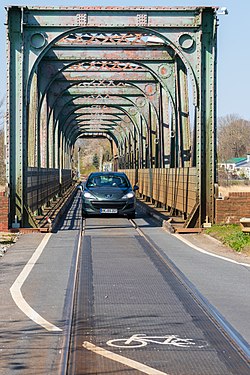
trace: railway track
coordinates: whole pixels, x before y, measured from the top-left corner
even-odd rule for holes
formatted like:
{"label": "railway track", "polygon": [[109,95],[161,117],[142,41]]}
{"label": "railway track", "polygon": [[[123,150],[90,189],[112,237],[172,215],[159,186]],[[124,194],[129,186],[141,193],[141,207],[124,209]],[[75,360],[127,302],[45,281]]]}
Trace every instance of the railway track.
{"label": "railway track", "polygon": [[[178,374],[234,374],[240,375],[247,374],[249,370],[247,357],[239,342],[228,329],[227,324],[218,318],[209,304],[153,241],[144,232],[140,220],[129,220],[125,218],[96,218],[84,219],[79,234],[75,273],[73,280],[74,288],[71,297],[70,326],[66,335],[62,365],[60,375],[100,373],[135,374],[140,373],[173,375]],[[180,358],[185,359],[184,366]]]}

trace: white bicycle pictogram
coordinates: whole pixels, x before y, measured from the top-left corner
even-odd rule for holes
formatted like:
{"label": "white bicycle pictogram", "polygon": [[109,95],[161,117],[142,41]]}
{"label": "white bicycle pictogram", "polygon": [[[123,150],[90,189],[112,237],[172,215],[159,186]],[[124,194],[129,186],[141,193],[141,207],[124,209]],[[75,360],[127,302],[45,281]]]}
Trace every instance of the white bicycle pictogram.
{"label": "white bicycle pictogram", "polygon": [[200,340],[195,341],[194,339],[182,338],[177,335],[153,336],[148,336],[145,334],[135,334],[130,337],[122,339],[114,339],[107,341],[107,345],[114,347],[121,348],[138,348],[147,346],[148,343],[163,345],[170,345],[183,348],[189,348],[194,346],[197,348],[202,348],[208,344],[204,341]]}

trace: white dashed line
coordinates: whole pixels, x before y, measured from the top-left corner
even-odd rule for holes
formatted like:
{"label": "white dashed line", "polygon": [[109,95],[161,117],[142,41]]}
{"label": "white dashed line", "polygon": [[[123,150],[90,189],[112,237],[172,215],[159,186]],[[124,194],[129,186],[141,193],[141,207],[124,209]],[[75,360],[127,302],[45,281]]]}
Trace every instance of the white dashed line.
{"label": "white dashed line", "polygon": [[14,301],[21,311],[33,321],[44,328],[48,331],[63,331],[60,328],[52,324],[46,320],[35,311],[25,300],[22,295],[21,288],[44,249],[50,238],[51,233],[47,233],[37,248],[34,253],[21,272],[11,287],[10,290],[11,295]]}

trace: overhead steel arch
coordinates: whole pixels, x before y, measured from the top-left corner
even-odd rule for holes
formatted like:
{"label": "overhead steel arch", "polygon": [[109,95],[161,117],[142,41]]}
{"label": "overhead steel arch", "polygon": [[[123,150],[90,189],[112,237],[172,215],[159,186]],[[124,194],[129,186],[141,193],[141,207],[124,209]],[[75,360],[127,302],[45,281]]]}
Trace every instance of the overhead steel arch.
{"label": "overhead steel arch", "polygon": [[[113,90],[113,91],[118,88],[119,88],[124,91],[124,87],[120,85],[120,82],[116,88],[114,85],[114,87],[109,84],[107,84],[104,86],[103,84],[99,86],[97,85],[95,85],[96,89],[100,88],[103,89],[105,88],[110,90],[111,87]],[[51,105],[49,117],[53,109],[53,108],[57,103],[56,104],[57,99],[62,97],[64,92],[69,88],[67,87],[65,87],[58,95],[54,100],[54,104]],[[137,87],[139,91],[140,91],[142,96],[144,96],[147,101],[147,98],[145,94],[142,89],[135,84],[134,84],[130,82],[125,84],[128,86],[132,86]],[[156,111],[155,104],[151,102],[153,111]],[[75,83],[74,83],[70,85],[70,88],[77,84]],[[86,85],[86,89],[90,89],[90,85]],[[45,94],[44,93],[41,101],[41,103],[45,96]],[[159,128],[159,118],[157,121],[158,126]],[[39,108],[41,108],[41,104],[40,103]],[[158,115],[156,112],[156,117],[158,117]],[[61,108],[59,104],[58,108]],[[83,77],[80,78],[83,80]],[[51,85],[51,83],[48,84]],[[78,83],[80,82],[79,80]],[[49,120],[48,118],[48,120],[47,123]],[[135,126],[135,121],[134,124]]]}
{"label": "overhead steel arch", "polygon": [[[186,226],[201,225],[206,221],[214,221],[214,195],[216,155],[216,7],[131,7],[59,7],[23,7],[13,6],[8,8],[7,28],[8,42],[8,96],[7,100],[8,158],[7,170],[9,182],[11,207],[10,224],[16,216],[22,224],[28,223],[36,208],[42,207],[50,197],[44,196],[36,205],[29,203],[40,189],[42,176],[49,172],[58,176],[58,192],[67,187],[72,169],[72,155],[76,140],[82,136],[103,136],[104,132],[116,148],[116,168],[124,169],[135,179],[149,179],[148,183],[141,182],[140,193],[153,201],[169,207],[172,213],[180,211],[186,219]],[[163,176],[164,195],[153,179],[159,173]],[[36,174],[37,187],[30,186],[30,170]],[[171,200],[166,198],[166,190],[170,188],[169,175],[173,192]],[[118,109],[116,115],[106,114],[105,107]],[[193,178],[189,178],[191,169]]]}

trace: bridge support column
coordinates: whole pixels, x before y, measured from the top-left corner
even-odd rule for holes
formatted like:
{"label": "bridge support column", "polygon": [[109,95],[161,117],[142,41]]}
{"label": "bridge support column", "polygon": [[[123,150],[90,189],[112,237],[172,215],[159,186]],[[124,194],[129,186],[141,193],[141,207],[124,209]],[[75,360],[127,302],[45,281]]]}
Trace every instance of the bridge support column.
{"label": "bridge support column", "polygon": [[200,149],[197,154],[198,160],[197,166],[199,178],[199,190],[201,206],[200,207],[200,226],[208,219],[210,222],[214,222],[215,214],[215,206],[214,187],[216,180],[216,157],[215,159],[216,151],[216,29],[212,12],[210,9],[204,9],[202,16],[202,24],[203,30],[201,48],[201,79],[200,90],[201,102],[200,125],[201,129],[197,139]]}
{"label": "bridge support column", "polygon": [[23,112],[24,104],[22,100],[23,96],[24,76],[24,66],[22,24],[22,12],[20,8],[16,7],[12,7],[9,11],[8,16],[8,36],[9,40],[8,73],[8,91],[9,95],[7,101],[7,119],[8,141],[9,149],[7,150],[8,163],[7,170],[10,193],[10,226],[17,219],[22,226],[25,220],[24,209],[24,201],[25,169],[27,164],[26,141],[26,128],[23,122]]}

